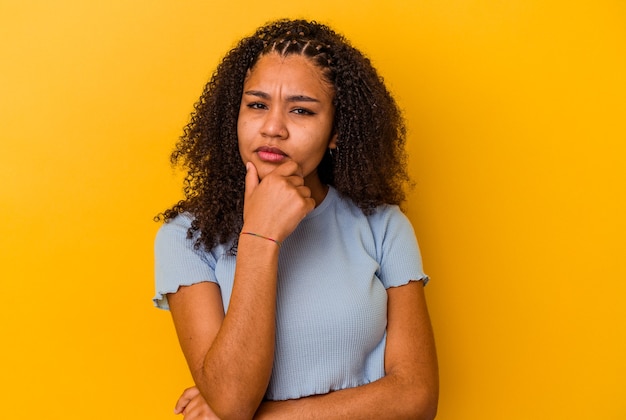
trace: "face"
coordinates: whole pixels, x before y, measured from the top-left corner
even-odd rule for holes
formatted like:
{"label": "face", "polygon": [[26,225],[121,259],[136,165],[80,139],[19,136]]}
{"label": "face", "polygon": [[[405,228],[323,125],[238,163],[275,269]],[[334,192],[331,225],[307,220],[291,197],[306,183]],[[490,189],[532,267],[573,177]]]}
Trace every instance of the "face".
{"label": "face", "polygon": [[334,90],[323,78],[321,70],[305,57],[298,55],[280,56],[274,52],[261,57],[248,74],[244,82],[243,92],[238,121],[238,139],[240,153],[244,163],[251,161],[256,167],[261,179],[283,162],[292,160],[299,164],[306,183],[310,188],[317,188],[319,181],[316,170],[327,148],[336,148],[336,139],[332,132],[334,113],[333,100]]}

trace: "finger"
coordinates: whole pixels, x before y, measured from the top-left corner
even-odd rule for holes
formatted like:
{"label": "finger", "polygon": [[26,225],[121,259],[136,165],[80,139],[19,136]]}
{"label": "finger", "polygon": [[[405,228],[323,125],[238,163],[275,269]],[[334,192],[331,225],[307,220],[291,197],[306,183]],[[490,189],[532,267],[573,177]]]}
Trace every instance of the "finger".
{"label": "finger", "polygon": [[303,184],[302,185],[296,186],[296,191],[297,189],[299,195],[304,198],[311,198],[312,194],[311,189]]}
{"label": "finger", "polygon": [[175,414],[179,414],[183,412],[191,400],[199,394],[199,390],[195,387],[192,387],[185,389],[179,398],[176,404],[174,411]]}
{"label": "finger", "polygon": [[246,165],[247,170],[245,180],[245,200],[249,197],[259,184],[259,179],[257,170],[255,166],[252,162],[248,162]]}
{"label": "finger", "polygon": [[304,185],[304,178],[300,176],[296,175],[292,175],[285,178],[289,182],[289,184],[295,187],[299,187]]}
{"label": "finger", "polygon": [[184,417],[184,420],[200,420],[217,419],[217,416],[213,412],[208,404],[204,400],[201,395],[199,395],[193,399],[185,409],[183,413]]}
{"label": "finger", "polygon": [[305,198],[305,200],[307,204],[307,214],[315,208],[317,203],[316,202],[314,198],[308,197],[309,198]]}
{"label": "finger", "polygon": [[293,160],[289,160],[275,168],[272,173],[286,177],[293,176],[303,177],[303,173],[301,168],[299,164]]}

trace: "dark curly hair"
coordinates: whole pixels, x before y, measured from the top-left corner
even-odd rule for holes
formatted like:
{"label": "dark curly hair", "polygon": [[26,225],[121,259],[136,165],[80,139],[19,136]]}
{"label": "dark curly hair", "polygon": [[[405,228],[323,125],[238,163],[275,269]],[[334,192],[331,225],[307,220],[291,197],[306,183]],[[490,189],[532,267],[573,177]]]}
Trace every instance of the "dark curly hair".
{"label": "dark curly hair", "polygon": [[321,69],[323,76],[334,88],[334,131],[337,135],[337,150],[324,156],[317,170],[322,183],[331,185],[367,213],[382,204],[401,204],[405,197],[403,187],[409,179],[406,169],[406,157],[404,149],[406,133],[403,117],[396,103],[368,58],[355,48],[342,36],[323,24],[301,20],[278,20],[261,27],[252,35],[241,40],[223,59],[205,87],[188,123],[171,156],[172,165],[182,164],[187,173],[184,182],[185,199],[156,217],[167,222],[180,213],[187,212],[195,216],[188,234],[189,238],[197,237],[196,247],[203,246],[207,249],[232,241],[235,251],[243,221],[245,167],[238,150],[237,123],[244,81],[247,73],[262,55],[274,52],[284,56],[298,54],[308,58]]}

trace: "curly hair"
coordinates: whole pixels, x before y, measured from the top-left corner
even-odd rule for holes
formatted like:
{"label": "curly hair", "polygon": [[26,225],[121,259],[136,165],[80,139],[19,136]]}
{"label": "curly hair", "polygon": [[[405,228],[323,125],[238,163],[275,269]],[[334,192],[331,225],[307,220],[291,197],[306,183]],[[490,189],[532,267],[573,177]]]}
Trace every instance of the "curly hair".
{"label": "curly hair", "polygon": [[336,187],[339,193],[350,199],[367,214],[381,204],[401,204],[405,198],[403,186],[409,179],[406,169],[406,157],[404,149],[406,134],[404,120],[396,103],[368,58],[355,48],[342,36],[323,24],[301,20],[284,20],[267,23],[250,36],[242,39],[223,59],[205,87],[171,156],[172,164],[182,166],[187,172],[184,182],[185,199],[156,217],[167,222],[183,212],[192,214],[194,219],[188,233],[189,238],[197,237],[195,247],[203,246],[207,249],[232,241],[232,250],[236,250],[239,232],[243,224],[243,207],[246,170],[238,150],[237,123],[245,76],[262,55],[274,52],[284,56],[298,54],[307,57],[320,69],[323,76],[334,88],[334,131],[337,135],[337,150],[331,155],[328,151],[317,168],[321,182]]}

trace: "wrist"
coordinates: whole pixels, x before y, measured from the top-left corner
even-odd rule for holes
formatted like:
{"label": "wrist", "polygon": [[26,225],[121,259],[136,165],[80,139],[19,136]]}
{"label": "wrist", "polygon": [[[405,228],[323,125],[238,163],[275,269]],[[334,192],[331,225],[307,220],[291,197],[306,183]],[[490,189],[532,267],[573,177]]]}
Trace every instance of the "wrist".
{"label": "wrist", "polygon": [[243,236],[250,236],[256,238],[260,240],[263,240],[274,243],[278,248],[280,248],[282,244],[282,242],[272,237],[263,235],[263,234],[252,231],[246,230],[245,229],[240,232],[240,237]]}

